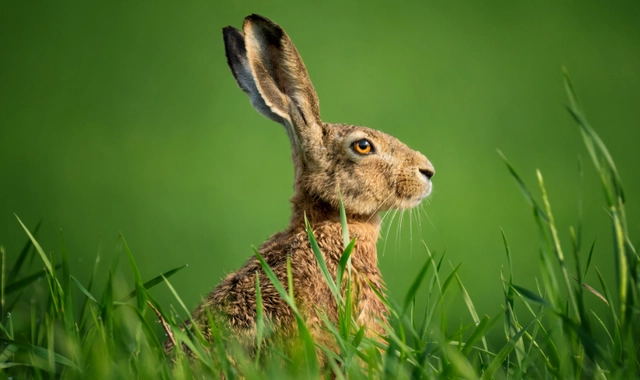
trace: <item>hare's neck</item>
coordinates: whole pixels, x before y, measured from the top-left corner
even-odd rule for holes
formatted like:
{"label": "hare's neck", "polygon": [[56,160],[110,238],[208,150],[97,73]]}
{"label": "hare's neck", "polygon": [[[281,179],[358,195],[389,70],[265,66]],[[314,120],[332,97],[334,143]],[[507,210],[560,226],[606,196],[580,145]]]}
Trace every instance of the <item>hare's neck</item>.
{"label": "hare's neck", "polygon": [[[306,216],[316,235],[321,234],[325,235],[325,239],[331,235],[330,240],[342,242],[342,228],[340,218],[339,211],[322,201],[315,199],[312,200],[308,197],[298,197],[294,195],[292,199],[292,214],[289,229],[289,233],[294,233],[304,230],[304,217]],[[357,256],[369,265],[377,266],[377,261],[376,244],[379,236],[380,224],[380,218],[378,214],[368,216],[358,215],[347,215],[347,221],[350,238],[357,236],[356,244],[353,258]],[[330,255],[340,255],[342,251],[342,244],[336,247],[336,252],[324,252]]]}
{"label": "hare's neck", "polygon": [[[300,225],[303,229],[305,224],[304,220],[305,216],[309,221],[312,227],[314,227],[319,224],[332,223],[336,223],[340,224],[340,215],[339,210],[326,202],[313,197],[301,194],[297,191],[291,199],[292,207],[292,212],[290,222],[290,229],[297,229]],[[347,222],[351,228],[352,223],[357,228],[373,229],[377,233],[371,237],[377,240],[378,236],[378,231],[381,221],[378,213],[371,215],[363,215],[347,213]]]}

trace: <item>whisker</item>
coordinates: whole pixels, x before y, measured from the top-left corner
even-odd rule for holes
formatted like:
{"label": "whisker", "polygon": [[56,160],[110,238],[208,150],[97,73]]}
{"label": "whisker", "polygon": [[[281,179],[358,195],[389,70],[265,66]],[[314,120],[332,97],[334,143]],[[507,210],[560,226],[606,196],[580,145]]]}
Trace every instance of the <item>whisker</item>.
{"label": "whisker", "polygon": [[385,239],[385,244],[386,246],[386,238],[384,235],[384,223],[388,224],[387,225],[387,237],[388,235],[388,231],[393,220],[393,215],[394,217],[395,210],[388,210],[383,216],[381,219],[380,226],[379,225],[380,231],[380,239],[381,237],[384,241]]}
{"label": "whisker", "polygon": [[394,192],[393,189],[389,194],[380,204],[371,215],[367,220],[366,222],[369,222],[373,216],[377,214],[378,211],[390,197]]}
{"label": "whisker", "polygon": [[413,235],[412,230],[413,232],[412,224],[412,220],[413,216],[412,209],[409,209],[409,219],[410,237],[410,257],[412,257],[413,239]]}
{"label": "whisker", "polygon": [[436,226],[435,225],[429,216],[426,210],[427,209],[423,207],[422,209],[424,213],[424,214],[432,226],[433,228],[437,230]]}
{"label": "whisker", "polygon": [[390,223],[390,229],[393,227],[391,227],[394,223],[395,224],[397,229],[398,222],[399,224],[401,218],[401,214],[400,210],[396,210],[396,211],[393,216],[394,220],[393,219],[391,225]]}
{"label": "whisker", "polygon": [[398,251],[400,247],[400,242],[402,225],[404,216],[405,209],[402,209],[400,212],[400,217],[396,233],[396,248],[395,246],[396,251]]}
{"label": "whisker", "polygon": [[383,257],[386,251],[386,246],[387,244],[390,231],[392,225],[396,215],[398,211],[396,208],[393,212],[390,212],[392,215],[390,220],[388,224],[386,235],[384,238],[385,244],[384,242],[383,251]]}
{"label": "whisker", "polygon": [[388,222],[392,221],[396,210],[387,210],[383,216],[382,216],[380,224],[382,225],[385,221],[385,220],[389,218],[389,215],[391,215],[393,216],[389,219],[391,220],[386,222]]}
{"label": "whisker", "polygon": [[387,212],[383,212],[381,216],[380,222],[380,226],[382,226],[382,224],[383,224],[390,213],[390,211],[385,211]]}
{"label": "whisker", "polygon": [[418,215],[418,219],[420,235],[420,241],[423,241],[423,234],[422,219],[422,215],[421,211],[424,212],[424,209],[425,207],[423,203],[417,213]]}
{"label": "whisker", "polygon": [[[381,223],[383,222],[386,224],[388,224],[392,222],[394,218],[396,210],[389,210],[381,221]],[[390,216],[392,217],[389,217]]]}
{"label": "whisker", "polygon": [[[423,240],[422,237],[423,236],[422,232],[421,223],[421,219],[419,210],[416,210],[414,214],[415,216],[415,222],[417,231],[417,235],[416,242],[418,243],[418,247],[419,247],[419,243]],[[421,252],[418,249],[417,252]]]}
{"label": "whisker", "polygon": [[397,219],[395,223],[396,227],[396,235],[394,245],[395,243],[395,249],[397,252],[399,241],[400,243],[400,231],[403,219],[403,210],[398,210],[398,214]]}

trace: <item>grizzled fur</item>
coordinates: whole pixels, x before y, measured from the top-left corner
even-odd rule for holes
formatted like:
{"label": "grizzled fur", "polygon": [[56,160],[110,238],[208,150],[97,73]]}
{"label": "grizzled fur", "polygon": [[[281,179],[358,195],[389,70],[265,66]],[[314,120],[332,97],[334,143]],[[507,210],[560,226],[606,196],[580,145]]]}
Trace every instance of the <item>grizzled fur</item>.
{"label": "grizzled fur", "polygon": [[[352,274],[355,314],[358,323],[366,326],[368,336],[384,335],[387,310],[368,284],[382,291],[384,286],[377,262],[376,244],[380,230],[379,212],[391,209],[404,209],[414,207],[430,194],[432,187],[430,179],[435,169],[426,157],[389,135],[365,127],[321,122],[317,96],[301,58],[288,36],[278,25],[261,16],[251,15],[244,20],[242,32],[229,26],[223,29],[228,64],[241,89],[247,93],[254,108],[267,117],[283,125],[291,141],[295,176],[290,225],[287,229],[272,236],[258,250],[283,284],[287,284],[287,256],[291,263],[295,299],[315,340],[332,348],[331,338],[317,314],[317,309],[324,309],[332,322],[338,322],[337,307],[313,254],[304,226],[304,214],[308,217],[330,273],[335,278],[343,247],[342,231],[339,215],[339,190],[347,213],[349,234],[357,237],[352,257]],[[250,349],[255,343],[256,294],[255,289],[255,275],[259,276],[265,316],[275,335],[285,339],[295,334],[297,329],[293,313],[267,277],[256,258],[250,258],[240,270],[226,276],[193,313],[194,320],[206,329],[207,310],[216,314],[241,343]],[[358,153],[354,144],[365,138],[373,148],[366,154]]]}

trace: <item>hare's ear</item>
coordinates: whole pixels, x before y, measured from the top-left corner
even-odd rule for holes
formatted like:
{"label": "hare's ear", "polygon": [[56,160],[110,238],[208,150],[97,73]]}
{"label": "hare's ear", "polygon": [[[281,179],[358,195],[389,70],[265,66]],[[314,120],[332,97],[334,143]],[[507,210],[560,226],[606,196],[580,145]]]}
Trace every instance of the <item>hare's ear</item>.
{"label": "hare's ear", "polygon": [[279,26],[266,18],[256,15],[246,17],[243,24],[243,33],[231,27],[227,27],[223,31],[228,62],[239,85],[250,97],[252,105],[263,115],[282,124],[286,129],[294,148],[294,155],[307,163],[321,161],[322,129],[317,96],[302,60],[291,40]]}
{"label": "hare's ear", "polygon": [[222,29],[225,46],[225,51],[228,64],[239,86],[250,98],[252,106],[263,115],[272,120],[282,124],[284,123],[283,117],[287,116],[281,112],[274,112],[264,99],[259,91],[250,66],[248,60],[243,33],[233,27],[229,26]]}

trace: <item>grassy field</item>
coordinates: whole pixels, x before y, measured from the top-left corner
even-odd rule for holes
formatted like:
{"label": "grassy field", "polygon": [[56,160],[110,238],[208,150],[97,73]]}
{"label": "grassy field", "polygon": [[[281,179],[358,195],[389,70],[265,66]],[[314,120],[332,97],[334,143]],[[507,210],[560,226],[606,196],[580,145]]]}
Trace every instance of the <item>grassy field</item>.
{"label": "grassy field", "polygon": [[[169,278],[180,275],[181,266],[150,279],[142,278],[128,244],[121,235],[124,259],[130,269],[120,268],[118,258],[106,266],[97,256],[90,282],[82,283],[70,270],[64,237],[60,235],[60,255],[49,254],[37,241],[39,226],[31,230],[19,221],[29,239],[11,268],[6,265],[8,253],[2,247],[0,378],[220,378],[331,378],[549,378],[568,379],[591,378],[626,379],[640,377],[640,296],[640,261],[628,233],[622,184],[610,153],[587,121],[568,78],[564,76],[569,102],[568,111],[577,123],[598,177],[586,179],[588,186],[600,185],[604,193],[604,206],[610,219],[613,247],[599,247],[598,254],[610,255],[616,266],[615,283],[606,283],[598,268],[591,265],[597,240],[584,234],[581,222],[570,229],[570,247],[562,246],[543,178],[543,173],[537,171],[538,190],[528,189],[514,166],[500,152],[509,173],[515,179],[530,206],[539,242],[540,278],[535,279],[536,288],[518,286],[532,279],[513,276],[508,236],[502,234],[508,266],[501,271],[502,292],[492,296],[504,311],[492,316],[479,315],[458,271],[460,265],[450,265],[445,254],[432,254],[425,244],[426,260],[406,294],[400,300],[379,294],[391,311],[391,325],[383,342],[367,339],[351,317],[350,297],[333,291],[341,315],[338,326],[326,321],[326,327],[333,335],[340,352],[332,352],[312,341],[302,319],[298,316],[299,339],[283,347],[260,344],[269,333],[258,302],[258,352],[250,355],[234,344],[233,336],[212,324],[213,340],[207,342],[198,329],[184,331],[180,329],[190,312]],[[447,301],[453,298],[462,299],[468,312],[459,325],[451,325]],[[348,258],[354,241],[345,240],[345,251],[337,280],[326,274],[331,290],[345,276],[349,282]],[[296,306],[286,284],[280,284],[263,261],[263,268],[297,315]],[[173,306],[163,307],[148,290],[156,286],[174,295]],[[169,356],[163,351],[163,342],[169,337],[180,344]],[[587,308],[587,299],[599,301],[605,314]],[[96,272],[108,271],[106,284],[95,285]],[[316,356],[318,350],[329,358],[328,365],[320,369]],[[599,282],[588,284],[583,281],[589,272],[596,272]],[[487,338],[497,330],[504,339],[497,343]],[[322,252],[315,252],[321,268],[323,263]]]}

